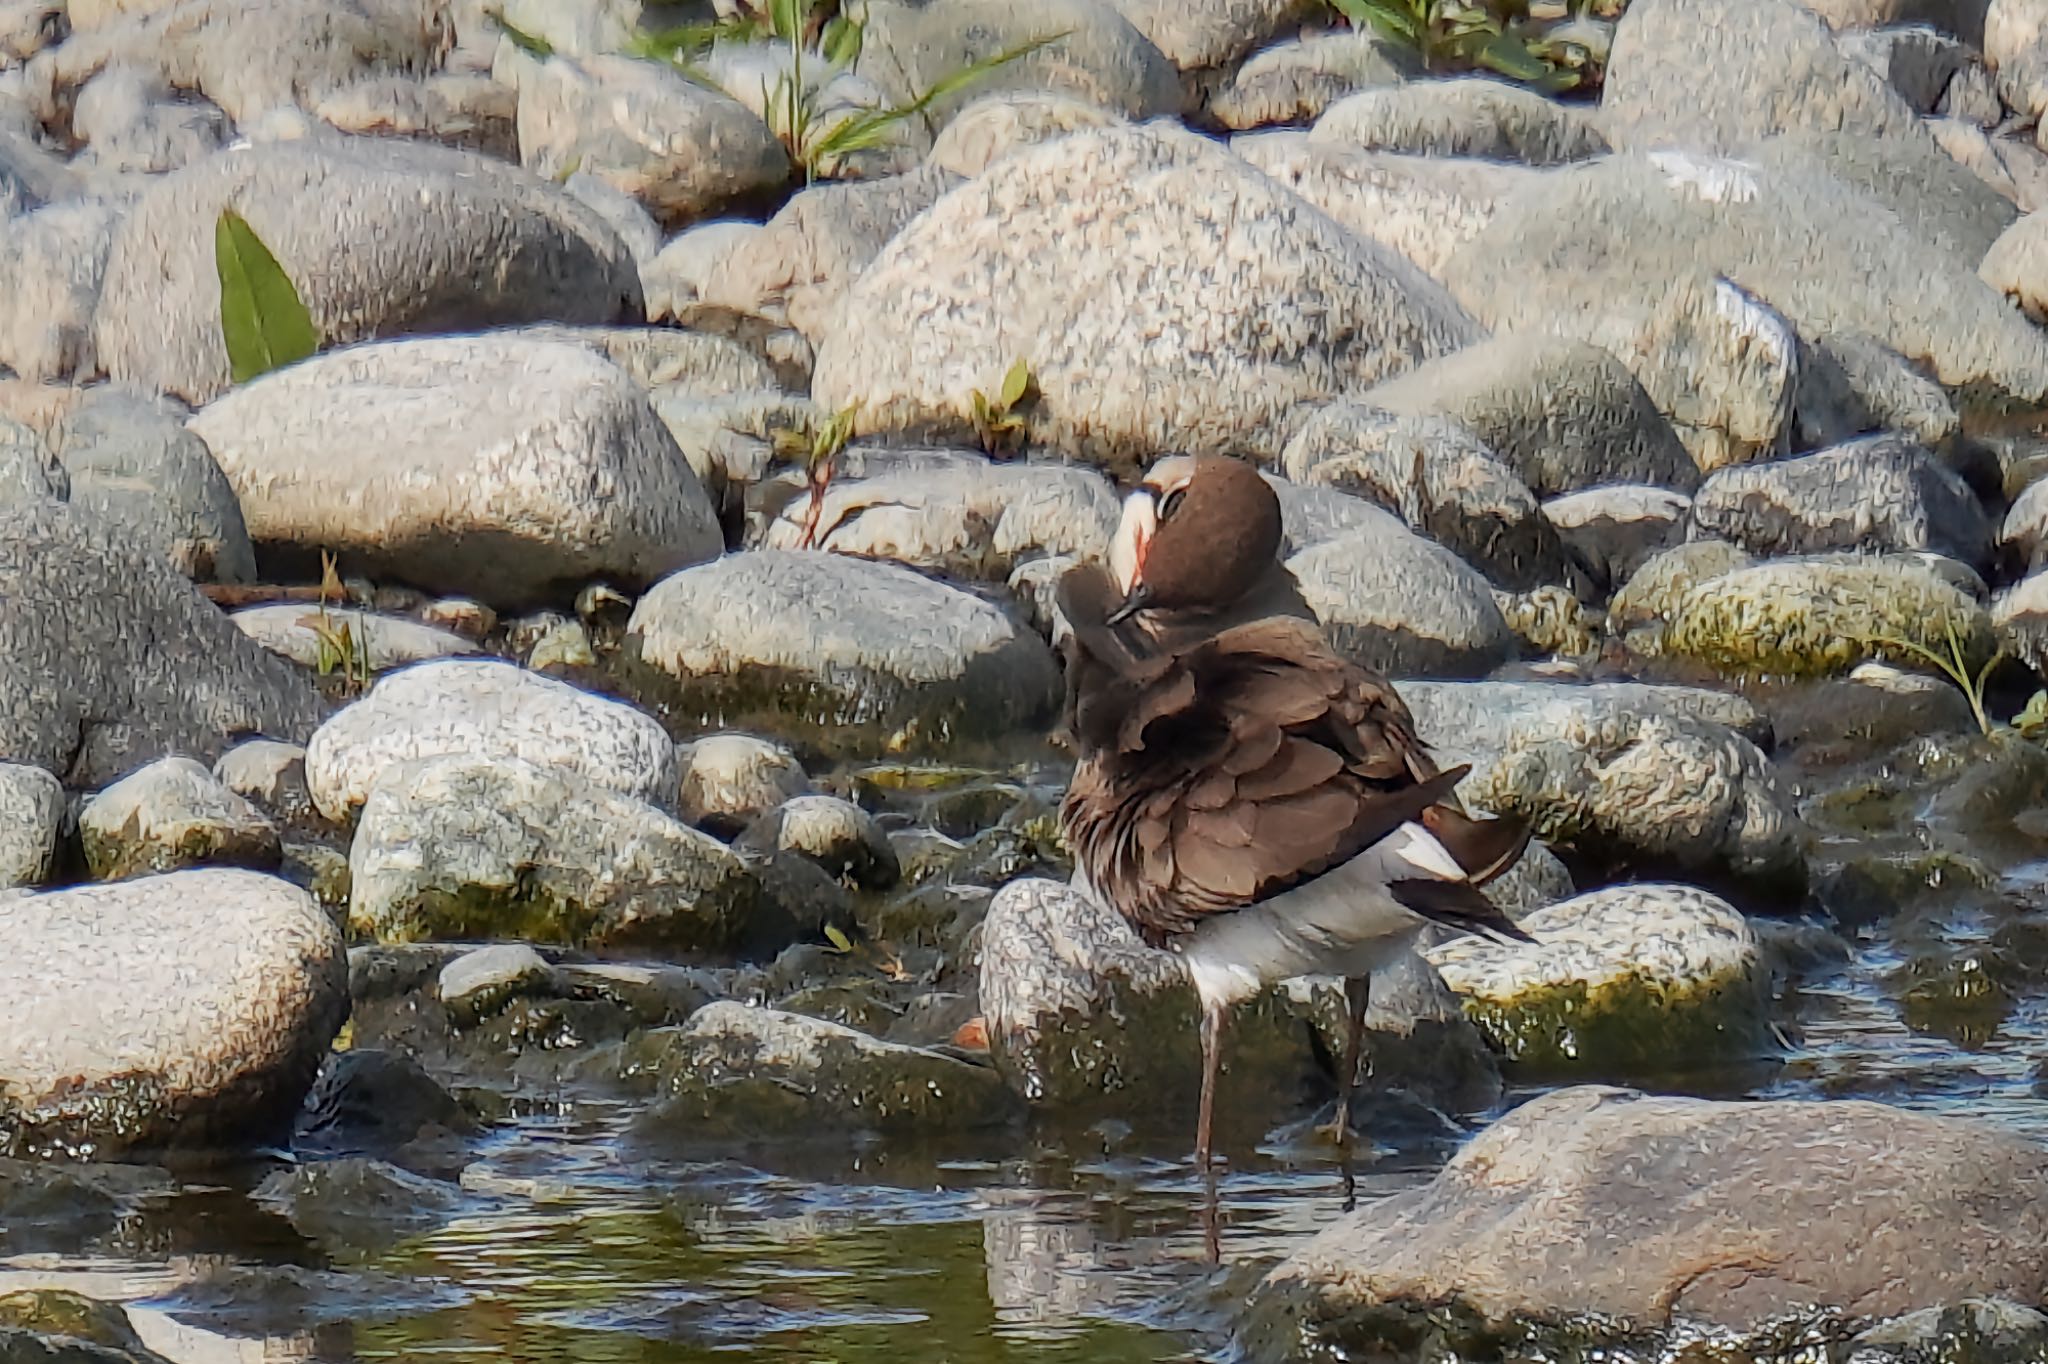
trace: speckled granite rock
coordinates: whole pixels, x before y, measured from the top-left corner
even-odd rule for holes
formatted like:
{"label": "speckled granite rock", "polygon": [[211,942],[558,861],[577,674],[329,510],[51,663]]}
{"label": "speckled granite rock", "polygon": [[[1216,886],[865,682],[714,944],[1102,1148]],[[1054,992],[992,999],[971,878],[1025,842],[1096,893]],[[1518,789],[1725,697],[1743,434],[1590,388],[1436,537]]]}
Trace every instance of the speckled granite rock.
{"label": "speckled granite rock", "polygon": [[1873,431],[1897,431],[1937,450],[1950,450],[1961,433],[1961,418],[1948,393],[1923,367],[1867,336],[1832,334],[1812,339],[1803,349],[1795,402],[1796,442],[1802,448],[1819,448],[1851,440]]}
{"label": "speckled granite rock", "polygon": [[678,755],[682,770],[680,811],[690,822],[733,835],[786,800],[809,793],[810,781],[800,761],[781,744],[747,734],[710,734],[681,745]]}
{"label": "speckled granite rock", "polygon": [[1334,104],[1317,120],[1310,139],[1363,148],[1438,157],[1469,157],[1543,165],[1581,160],[1609,150],[1595,119],[1583,108],[1567,105],[1490,76],[1422,81],[1361,91]]}
{"label": "speckled granite rock", "polygon": [[14,763],[0,763],[0,888],[39,884],[50,874],[65,809],[64,793],[56,778],[41,768]]}
{"label": "speckled granite rock", "polygon": [[961,178],[979,175],[998,159],[1014,151],[1082,129],[1113,126],[1123,121],[1117,113],[1080,98],[1040,91],[1017,90],[976,98],[947,123],[934,141],[927,163]]}
{"label": "speckled granite rock", "polygon": [[278,829],[251,802],[226,787],[208,768],[186,757],[165,757],[129,775],[88,799],[79,811],[79,833],[88,869],[97,879],[110,880],[204,864],[233,865],[265,870],[275,867],[282,856]]}
{"label": "speckled granite rock", "polygon": [[1632,370],[1702,471],[1783,455],[1790,448],[1801,367],[1800,339],[1789,322],[1762,300],[1725,277],[1696,272],[1679,278],[1660,302],[1630,363]]}
{"label": "speckled granite rock", "polygon": [[1614,596],[1610,604],[1610,622],[1614,629],[1627,630],[1643,627],[1659,629],[1674,616],[1679,604],[1695,586],[1754,564],[1754,557],[1738,547],[1721,540],[1697,540],[1671,547],[1647,558]]}
{"label": "speckled granite rock", "polygon": [[2048,321],[2048,217],[2030,214],[2017,220],[1998,239],[1980,262],[1978,272],[1984,282],[2012,301],[2024,314],[2037,323]]}
{"label": "speckled granite rock", "polygon": [[1371,31],[1346,29],[1277,43],[1250,56],[1209,100],[1209,114],[1226,129],[1245,130],[1269,125],[1312,122],[1342,98],[1362,89],[1398,83],[1422,72],[1413,53]]}
{"label": "speckled granite rock", "polygon": [[1683,538],[1691,506],[1690,497],[1650,485],[1614,484],[1549,499],[1543,505],[1544,516],[1556,530],[1565,548],[1602,583],[1616,588],[1627,582],[1646,561]]}
{"label": "speckled granite rock", "polygon": [[1484,578],[1447,549],[1410,532],[1393,517],[1381,511],[1384,520],[1320,541],[1291,555],[1285,562],[1333,644],[1349,657],[1374,670],[1396,676],[1481,676],[1513,655],[1515,641]]}

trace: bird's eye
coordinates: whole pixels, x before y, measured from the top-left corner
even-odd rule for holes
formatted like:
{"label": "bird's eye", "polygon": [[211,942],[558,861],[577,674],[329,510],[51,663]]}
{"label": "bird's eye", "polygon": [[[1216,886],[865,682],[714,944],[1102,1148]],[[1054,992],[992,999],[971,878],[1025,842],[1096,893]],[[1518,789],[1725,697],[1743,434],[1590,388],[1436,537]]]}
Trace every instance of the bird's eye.
{"label": "bird's eye", "polygon": [[1173,489],[1160,500],[1157,510],[1157,517],[1162,522],[1171,518],[1179,508],[1184,498],[1185,487]]}

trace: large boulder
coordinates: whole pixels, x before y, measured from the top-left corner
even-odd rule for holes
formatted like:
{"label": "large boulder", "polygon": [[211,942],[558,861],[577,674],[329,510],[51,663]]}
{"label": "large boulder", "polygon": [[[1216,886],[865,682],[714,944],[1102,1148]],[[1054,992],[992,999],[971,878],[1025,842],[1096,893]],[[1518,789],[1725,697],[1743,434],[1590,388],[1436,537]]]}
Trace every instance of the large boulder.
{"label": "large boulder", "polygon": [[1334,646],[1365,667],[1398,676],[1479,677],[1507,660],[1515,651],[1514,638],[1484,577],[1451,551],[1406,529],[1397,519],[1365,504],[1379,518],[1300,550],[1285,561]]}
{"label": "large boulder", "polygon": [[1146,127],[1085,131],[1008,157],[940,200],[897,235],[857,281],[818,353],[812,396],[827,411],[859,403],[862,429],[962,439],[971,435],[972,390],[992,391],[1015,360],[1028,361],[1040,395],[1024,414],[1033,443],[1125,469],[1147,462],[1161,448],[1276,458],[1298,408],[1355,390],[1476,340],[1481,333],[1435,282],[1385,248],[1355,236],[1243,162],[1195,135]]}
{"label": "large boulder", "polygon": [[481,156],[418,142],[337,136],[231,148],[155,182],[123,221],[110,256],[93,328],[99,359],[111,377],[201,403],[228,386],[230,375],[219,323],[219,284],[213,249],[215,222],[224,207],[240,212],[294,282],[326,345],[419,332],[452,332],[527,321],[602,323],[642,320],[644,312],[637,268],[617,234],[592,211],[541,179]]}
{"label": "large boulder", "polygon": [[213,1147],[275,1140],[286,1132],[349,1008],[346,954],[339,933],[312,898],[287,882],[245,870],[204,869],[24,897],[8,903],[0,928],[0,1147],[9,1153],[117,1158],[130,1150],[175,1146]]}

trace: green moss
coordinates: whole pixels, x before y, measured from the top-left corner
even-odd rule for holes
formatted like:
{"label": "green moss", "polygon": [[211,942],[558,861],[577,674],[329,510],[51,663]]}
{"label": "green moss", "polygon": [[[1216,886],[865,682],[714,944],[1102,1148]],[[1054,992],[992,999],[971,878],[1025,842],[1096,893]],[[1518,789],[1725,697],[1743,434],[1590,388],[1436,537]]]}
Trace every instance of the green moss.
{"label": "green moss", "polygon": [[1534,1072],[1583,1075],[1627,1075],[1753,1058],[1771,1045],[1758,983],[1744,974],[1681,986],[1632,973],[1591,988],[1582,982],[1533,988],[1510,1000],[1465,997],[1465,1011],[1491,1043],[1508,1060]]}
{"label": "green moss", "polygon": [[0,1326],[50,1335],[62,1335],[112,1349],[137,1351],[145,1347],[120,1306],[58,1289],[41,1289],[9,1293],[0,1297]]}

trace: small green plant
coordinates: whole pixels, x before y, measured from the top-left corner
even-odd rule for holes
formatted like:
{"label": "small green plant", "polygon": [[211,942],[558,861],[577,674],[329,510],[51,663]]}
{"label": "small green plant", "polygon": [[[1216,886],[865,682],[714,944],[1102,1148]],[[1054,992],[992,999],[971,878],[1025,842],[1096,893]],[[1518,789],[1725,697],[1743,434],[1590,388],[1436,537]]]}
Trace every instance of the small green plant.
{"label": "small green plant", "polygon": [[522,30],[506,19],[501,9],[484,10],[484,17],[508,38],[521,50],[537,58],[544,59],[554,54],[553,46],[545,39]]}
{"label": "small green plant", "polygon": [[979,388],[971,390],[971,415],[979,443],[986,454],[996,458],[1008,457],[1020,451],[1027,432],[1027,422],[1022,413],[1038,396],[1036,381],[1026,360],[1018,358],[1006,372],[993,400]]}
{"label": "small green plant", "polygon": [[807,423],[803,428],[783,428],[776,431],[773,440],[774,456],[803,468],[808,496],[799,548],[814,549],[820,537],[820,524],[825,496],[835,476],[839,455],[857,432],[858,403],[847,407],[818,423]]}
{"label": "small green plant", "polygon": [[1892,637],[1873,637],[1868,643],[1889,649],[1897,655],[1910,655],[1930,665],[1951,681],[1963,693],[1981,733],[1990,736],[1995,728],[1986,711],[1985,694],[1990,677],[2010,654],[2002,644],[1979,670],[1972,672],[1965,632],[1951,612],[1942,619],[1946,650],[1938,651],[1914,640]]}
{"label": "small green plant", "polygon": [[232,209],[223,209],[216,223],[215,253],[220,292],[220,322],[232,380],[239,384],[312,355],[319,347],[320,337],[301,298],[277,260],[244,219]]}
{"label": "small green plant", "polygon": [[1528,0],[1326,0],[1353,28],[1373,30],[1386,40],[1416,53],[1430,72],[1485,70],[1548,93],[1598,86],[1603,75],[1613,20],[1626,8],[1627,0],[1574,0],[1546,7],[1542,18]]}
{"label": "small green plant", "polygon": [[2021,736],[2030,740],[2039,740],[2048,736],[2048,690],[2036,690],[2025,707],[2012,721],[2012,726]]}
{"label": "small green plant", "polygon": [[345,600],[346,592],[339,577],[334,553],[322,551],[322,577],[317,614],[309,623],[318,643],[316,670],[323,678],[340,671],[345,692],[351,695],[359,694],[370,686],[372,671],[369,660],[367,639],[358,637],[345,620],[337,621],[329,612],[329,602]]}

